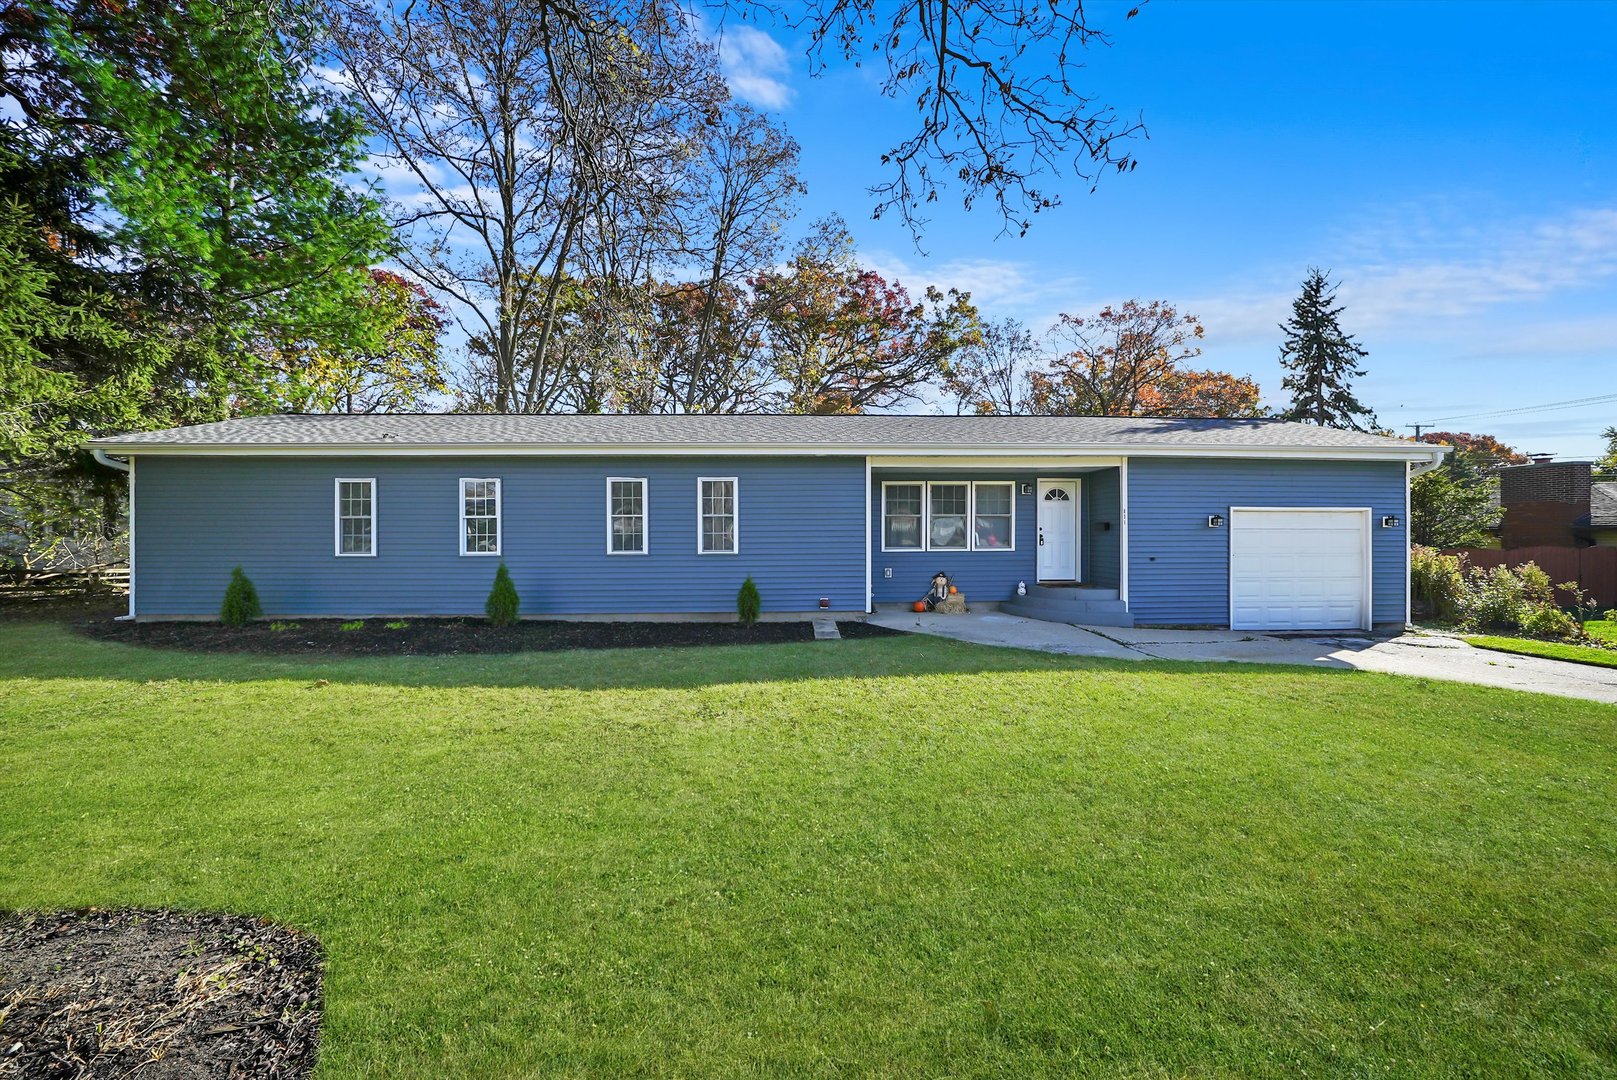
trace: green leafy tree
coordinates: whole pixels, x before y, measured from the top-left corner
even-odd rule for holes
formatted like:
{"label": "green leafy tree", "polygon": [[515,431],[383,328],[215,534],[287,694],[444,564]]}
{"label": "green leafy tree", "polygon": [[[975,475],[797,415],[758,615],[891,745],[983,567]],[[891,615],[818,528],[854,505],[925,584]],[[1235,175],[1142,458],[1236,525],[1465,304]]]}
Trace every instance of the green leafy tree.
{"label": "green leafy tree", "polygon": [[230,581],[226,590],[220,613],[221,622],[228,626],[241,627],[262,615],[261,604],[255,587],[239,565],[233,569]]}
{"label": "green leafy tree", "polygon": [[1374,413],[1354,396],[1352,382],[1363,373],[1359,361],[1369,354],[1339,325],[1343,308],[1335,303],[1335,289],[1324,272],[1312,267],[1293,306],[1292,317],[1280,327],[1286,335],[1280,351],[1281,365],[1287,372],[1281,385],[1291,394],[1291,406],[1282,414],[1283,418],[1346,430],[1371,431],[1377,427]]}
{"label": "green leafy tree", "polygon": [[1414,478],[1410,488],[1411,538],[1414,543],[1435,548],[1446,548],[1488,545],[1493,539],[1492,531],[1499,523],[1501,511],[1494,499],[1491,487],[1456,475],[1447,468],[1441,467]]}
{"label": "green leafy tree", "polygon": [[0,225],[0,500],[27,508],[31,530],[57,534],[99,517],[102,530],[113,530],[116,513],[85,515],[86,508],[109,503],[122,480],[88,466],[79,449],[87,438],[110,431],[158,427],[276,406],[281,388],[268,344],[326,348],[374,347],[380,335],[362,303],[370,265],[390,238],[374,199],[354,186],[352,172],[364,153],[362,128],[345,99],[315,78],[319,27],[307,9],[286,3],[103,4],[87,0],[0,5],[0,84],[11,116],[0,127],[0,187],[9,197]]}
{"label": "green leafy tree", "polygon": [[1502,515],[1497,496],[1499,468],[1527,463],[1527,456],[1487,434],[1438,431],[1423,434],[1418,441],[1453,448],[1439,467],[1413,479],[1411,486],[1412,542],[1439,548],[1489,545]]}
{"label": "green leafy tree", "polygon": [[1594,469],[1597,473],[1608,475],[1617,474],[1617,426],[1607,427],[1601,435],[1606,441],[1606,451],[1595,463]]}
{"label": "green leafy tree", "polygon": [[377,343],[338,348],[320,342],[294,341],[275,351],[274,361],[285,383],[284,397],[288,406],[301,412],[377,413],[425,410],[449,388],[441,351],[441,339],[446,326],[446,310],[420,286],[389,270],[372,268],[359,317],[379,331]]}

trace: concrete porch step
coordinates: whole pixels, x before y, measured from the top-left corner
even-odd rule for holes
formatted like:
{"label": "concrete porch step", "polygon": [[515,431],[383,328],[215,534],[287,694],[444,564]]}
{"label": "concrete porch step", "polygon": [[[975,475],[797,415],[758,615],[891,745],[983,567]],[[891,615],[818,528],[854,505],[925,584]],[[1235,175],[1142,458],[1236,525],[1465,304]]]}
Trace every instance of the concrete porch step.
{"label": "concrete porch step", "polygon": [[1051,600],[1030,594],[1026,597],[1017,597],[1000,604],[1000,611],[1006,614],[1052,622],[1127,627],[1133,626],[1133,619],[1120,600],[1097,600],[1091,601]]}
{"label": "concrete porch step", "polygon": [[1071,602],[1081,602],[1115,600],[1119,599],[1119,589],[1085,585],[1068,586],[1030,585],[1028,591],[1028,598],[1041,598]]}

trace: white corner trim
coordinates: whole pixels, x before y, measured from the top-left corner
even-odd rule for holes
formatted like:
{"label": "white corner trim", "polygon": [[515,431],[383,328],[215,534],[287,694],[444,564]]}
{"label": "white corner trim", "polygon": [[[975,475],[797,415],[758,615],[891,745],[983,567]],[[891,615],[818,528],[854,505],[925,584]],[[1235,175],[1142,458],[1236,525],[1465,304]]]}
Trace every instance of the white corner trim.
{"label": "white corner trim", "polygon": [[865,589],[865,602],[863,610],[867,613],[874,612],[873,576],[872,503],[875,497],[872,481],[872,468],[870,456],[865,457],[863,498],[864,506]]}
{"label": "white corner trim", "polygon": [[[503,549],[504,530],[503,525],[503,483],[500,477],[463,477],[458,480],[457,488],[459,499],[459,555],[467,557],[500,557]],[[466,485],[470,483],[494,483],[496,543],[493,551],[468,551],[467,543]]]}

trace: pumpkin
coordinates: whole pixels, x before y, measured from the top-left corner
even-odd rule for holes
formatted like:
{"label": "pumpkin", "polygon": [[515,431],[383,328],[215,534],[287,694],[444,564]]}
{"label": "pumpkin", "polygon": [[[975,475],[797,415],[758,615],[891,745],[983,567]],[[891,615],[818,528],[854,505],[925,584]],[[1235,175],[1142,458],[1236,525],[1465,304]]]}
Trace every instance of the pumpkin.
{"label": "pumpkin", "polygon": [[913,610],[916,612],[926,612],[926,605],[924,601],[916,601],[913,605]]}
{"label": "pumpkin", "polygon": [[958,588],[950,584],[949,589],[949,595],[958,595]]}

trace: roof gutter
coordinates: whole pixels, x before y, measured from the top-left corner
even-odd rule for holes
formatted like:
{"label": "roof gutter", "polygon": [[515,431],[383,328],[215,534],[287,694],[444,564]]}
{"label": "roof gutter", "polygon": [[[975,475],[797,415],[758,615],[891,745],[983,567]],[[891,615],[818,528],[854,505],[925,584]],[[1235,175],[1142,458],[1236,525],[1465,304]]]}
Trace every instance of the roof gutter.
{"label": "roof gutter", "polygon": [[110,468],[127,473],[131,471],[131,465],[127,460],[121,461],[110,457],[107,450],[98,446],[91,447],[92,454],[97,463]]}
{"label": "roof gutter", "polygon": [[458,456],[463,455],[589,457],[658,456],[878,456],[967,455],[987,458],[1038,455],[1163,457],[1266,457],[1344,460],[1400,460],[1421,463],[1427,470],[1439,464],[1447,448],[1432,446],[1322,446],[1183,444],[1101,444],[1079,445],[997,444],[989,447],[957,444],[855,445],[832,446],[785,443],[723,444],[470,443],[121,443],[108,439],[95,449],[99,461],[103,452],[177,456],[277,456],[300,457],[345,456]]}

